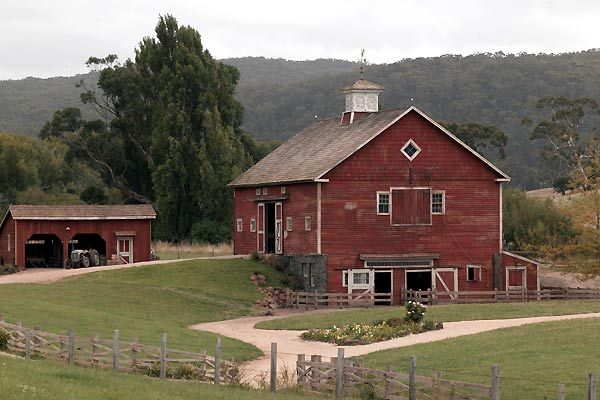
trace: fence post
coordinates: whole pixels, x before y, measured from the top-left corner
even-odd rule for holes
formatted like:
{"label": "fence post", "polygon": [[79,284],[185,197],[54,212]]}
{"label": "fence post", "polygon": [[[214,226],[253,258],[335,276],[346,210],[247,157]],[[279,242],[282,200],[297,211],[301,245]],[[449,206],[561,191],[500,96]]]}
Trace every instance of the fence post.
{"label": "fence post", "polygon": [[388,366],[385,375],[385,395],[386,399],[390,399],[393,394],[393,384],[392,377],[391,373],[393,372],[392,370],[392,366]]}
{"label": "fence post", "polygon": [[410,360],[409,381],[409,400],[416,400],[416,356],[410,356]]}
{"label": "fence post", "polygon": [[344,348],[338,348],[337,364],[336,369],[336,382],[335,395],[336,399],[341,399],[344,395],[344,370],[343,372],[344,366]]}
{"label": "fence post", "polygon": [[131,365],[133,369],[135,369],[137,365],[137,357],[138,349],[137,344],[138,340],[139,339],[135,338],[132,340],[131,347]]}
{"label": "fence post", "polygon": [[218,336],[217,341],[215,355],[215,363],[214,370],[215,368],[214,377],[214,384],[219,386],[220,382],[221,362],[221,338],[219,337]]}
{"label": "fence post", "polygon": [[200,357],[199,376],[200,381],[204,381],[206,376],[206,348],[201,351]]}
{"label": "fence post", "polygon": [[314,295],[314,308],[315,310],[318,309],[317,298],[317,289],[315,288],[313,293]]}
{"label": "fence post", "polygon": [[166,377],[166,373],[167,361],[166,356],[167,358],[167,334],[163,333],[161,338],[160,359],[160,379],[165,379]]}
{"label": "fence post", "polygon": [[492,365],[491,374],[491,400],[500,400],[500,377],[499,366],[497,365]]}
{"label": "fence post", "polygon": [[588,389],[588,400],[596,400],[596,394],[597,378],[596,374],[590,372],[588,382],[589,382]]}
{"label": "fence post", "polygon": [[30,329],[26,329],[25,332],[25,359],[28,360],[30,359],[31,347],[31,331]]}
{"label": "fence post", "polygon": [[304,364],[300,365],[300,363],[304,363],[306,359],[305,354],[298,354],[298,359],[296,367],[297,372],[298,382],[301,385],[306,382],[307,377],[306,376],[306,367]]}
{"label": "fence post", "polygon": [[565,400],[565,386],[563,383],[559,383],[558,386],[558,394],[557,399],[560,400]]}
{"label": "fence post", "polygon": [[96,359],[97,351],[97,346],[98,336],[97,334],[91,339],[92,345],[92,365],[96,364],[97,362],[97,357]]}
{"label": "fence post", "polygon": [[41,352],[41,337],[40,335],[41,329],[40,325],[35,325],[33,335],[32,341],[33,347],[33,351],[34,353],[39,352],[37,353]]}
{"label": "fence post", "polygon": [[69,333],[68,354],[68,363],[69,365],[73,365],[74,361],[74,354],[75,346],[74,344],[75,338],[73,330],[70,330]]}
{"label": "fence post", "polygon": [[441,398],[441,383],[442,373],[439,371],[435,371],[434,378],[434,399],[436,400],[440,400]]}
{"label": "fence post", "polygon": [[113,357],[112,355],[113,361],[113,370],[118,372],[119,368],[119,356],[120,358],[119,351],[119,330],[114,330],[113,339]]}
{"label": "fence post", "polygon": [[271,345],[270,368],[270,390],[273,394],[276,390],[277,378],[277,343],[272,341]]}
{"label": "fence post", "polygon": [[65,335],[60,335],[59,339],[60,345],[60,358],[64,360],[66,351],[66,339]]}

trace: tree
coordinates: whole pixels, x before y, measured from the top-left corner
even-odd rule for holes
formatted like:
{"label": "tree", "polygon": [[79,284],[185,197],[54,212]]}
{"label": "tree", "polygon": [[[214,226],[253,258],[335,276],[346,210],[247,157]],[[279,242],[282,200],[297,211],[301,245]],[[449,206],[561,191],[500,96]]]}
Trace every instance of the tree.
{"label": "tree", "polygon": [[[231,233],[231,194],[225,185],[253,163],[249,150],[256,151],[252,140],[241,128],[243,108],[233,97],[239,74],[237,70],[214,59],[203,47],[198,32],[190,27],[179,26],[172,16],[161,16],[155,30],[156,36],[143,38],[136,50],[135,58],[120,65],[113,54],[103,58],[90,57],[87,64],[99,70],[98,92],[81,82],[83,103],[91,105],[101,118],[94,121],[81,121],[81,114],[70,110],[59,111],[40,133],[41,137],[58,137],[70,145],[72,155],[96,169],[108,186],[119,189],[128,201],[153,204],[159,213],[154,233],[158,238],[177,241],[188,237],[195,223],[225,224]],[[211,238],[198,237],[204,241]]]}
{"label": "tree", "polygon": [[461,123],[450,122],[448,123],[442,123],[443,126],[476,151],[489,147],[494,147],[498,151],[500,158],[505,158],[505,147],[508,140],[505,134],[495,126],[491,125],[485,125],[471,122]]}

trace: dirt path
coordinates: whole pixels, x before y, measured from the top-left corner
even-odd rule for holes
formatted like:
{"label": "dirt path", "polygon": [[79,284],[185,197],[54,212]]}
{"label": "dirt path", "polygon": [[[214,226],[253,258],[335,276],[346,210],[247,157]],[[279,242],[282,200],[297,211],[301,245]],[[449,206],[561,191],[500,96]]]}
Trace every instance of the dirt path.
{"label": "dirt path", "polygon": [[[278,366],[286,365],[289,371],[295,371],[295,363],[297,359],[297,354],[317,354],[328,357],[336,357],[338,346],[326,343],[304,341],[299,338],[301,331],[275,330],[267,330],[257,329],[253,326],[260,322],[277,318],[283,318],[299,312],[283,311],[276,317],[247,317],[231,320],[197,324],[189,327],[193,329],[207,331],[238,339],[255,345],[265,353],[264,357],[246,363],[245,368],[248,372],[249,377],[256,377],[269,371],[270,365],[270,350],[271,342],[278,342]],[[365,345],[345,347],[345,355],[349,357],[358,356],[377,351],[408,346],[416,344],[426,343],[499,329],[519,326],[536,323],[583,318],[600,318],[600,313],[581,314],[510,319],[451,322],[444,323],[444,329],[417,334],[382,342]]]}
{"label": "dirt path", "polygon": [[163,260],[108,266],[93,267],[76,269],[61,269],[51,268],[29,269],[13,274],[0,276],[0,284],[29,283],[51,283],[59,280],[65,277],[86,274],[100,271],[104,271],[138,267],[140,266],[168,264],[185,261],[211,259],[229,259],[242,258],[245,256],[235,255],[224,255],[226,256],[202,257],[186,259]]}

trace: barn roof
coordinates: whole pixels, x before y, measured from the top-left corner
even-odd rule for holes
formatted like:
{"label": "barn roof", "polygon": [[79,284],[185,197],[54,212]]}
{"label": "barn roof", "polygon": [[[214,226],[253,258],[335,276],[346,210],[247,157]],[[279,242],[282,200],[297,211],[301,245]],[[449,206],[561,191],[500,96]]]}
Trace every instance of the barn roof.
{"label": "barn roof", "polygon": [[404,109],[389,110],[366,114],[356,122],[346,125],[342,125],[339,118],[331,118],[317,121],[284,143],[230,183],[230,187],[241,187],[296,182],[310,182],[319,180],[328,172],[353,154],[385,130],[410,112],[415,111],[487,165],[499,175],[499,180],[507,180],[511,178],[455,136],[414,106]]}
{"label": "barn roof", "polygon": [[362,78],[355,82],[351,85],[345,87],[340,91],[343,93],[350,91],[357,90],[371,90],[380,91],[384,89],[384,87]]}
{"label": "barn roof", "polygon": [[146,219],[156,219],[156,213],[153,207],[147,204],[140,204],[138,205],[10,205],[7,214],[10,213],[15,220],[123,220]]}

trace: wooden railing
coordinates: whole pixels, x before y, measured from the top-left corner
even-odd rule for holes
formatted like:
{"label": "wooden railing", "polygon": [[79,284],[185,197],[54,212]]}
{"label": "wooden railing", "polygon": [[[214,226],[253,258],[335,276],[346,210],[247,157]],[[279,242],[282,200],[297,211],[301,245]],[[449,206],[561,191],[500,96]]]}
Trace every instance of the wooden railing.
{"label": "wooden railing", "polygon": [[472,383],[443,379],[441,371],[436,371],[430,376],[421,376],[416,374],[416,359],[412,357],[409,373],[395,372],[390,366],[386,371],[363,367],[361,359],[339,359],[335,356],[326,361],[322,356],[312,355],[308,361],[305,355],[299,355],[297,363],[298,386],[314,392],[334,394],[337,399],[349,396],[365,396],[390,400],[413,399],[434,399],[438,400],[461,399],[491,399],[492,385]]}
{"label": "wooden railing", "polygon": [[124,341],[120,339],[117,331],[112,339],[80,337],[71,333],[57,334],[24,327],[19,324],[11,324],[0,320],[0,328],[9,334],[8,351],[23,356],[27,359],[33,358],[56,359],[72,364],[108,368],[118,371],[136,372],[162,378],[183,379],[192,379],[214,383],[235,383],[239,378],[239,369],[234,363],[220,359],[220,339],[217,343],[216,357],[208,356],[205,351],[196,353],[167,348],[166,335],[163,335],[161,347],[142,344],[136,340]]}
{"label": "wooden railing", "polygon": [[310,309],[329,308],[360,307],[370,307],[376,305],[392,305],[392,293],[326,293],[313,291],[311,292],[289,292],[286,297],[286,307],[291,308],[301,308]]}
{"label": "wooden railing", "polygon": [[523,302],[553,300],[596,300],[600,299],[600,289],[570,288],[563,289],[523,290],[505,290],[483,291],[439,291],[435,290],[419,291],[408,290],[403,298],[403,301],[417,301],[430,304],[451,304],[474,303]]}

